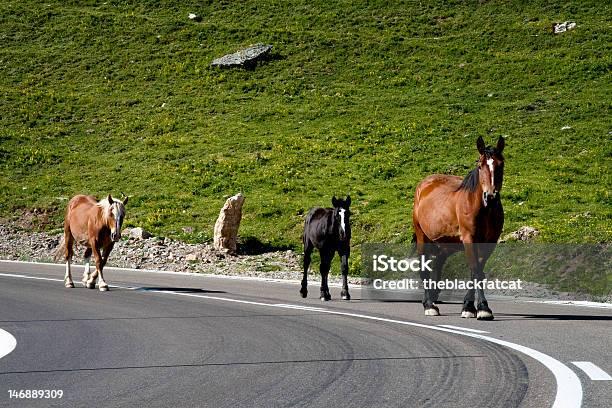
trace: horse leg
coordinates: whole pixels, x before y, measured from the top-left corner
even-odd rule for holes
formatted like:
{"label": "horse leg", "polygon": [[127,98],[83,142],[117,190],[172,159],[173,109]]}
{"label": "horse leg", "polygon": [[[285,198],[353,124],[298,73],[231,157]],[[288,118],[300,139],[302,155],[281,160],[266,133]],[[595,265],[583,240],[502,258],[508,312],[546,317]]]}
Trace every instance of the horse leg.
{"label": "horse leg", "polygon": [[[429,271],[421,267],[420,276],[423,283],[424,291],[423,304],[426,316],[439,316],[439,309],[435,306],[434,301],[433,289],[428,289],[425,283],[430,281]],[[426,255],[427,247],[433,245],[426,235],[413,215],[413,225],[415,233],[417,252],[418,256]]]}
{"label": "horse leg", "polygon": [[[441,252],[435,259],[433,263],[432,280],[436,282],[440,282],[443,268],[448,256],[445,252]],[[437,286],[436,288],[431,291],[431,300],[435,303],[437,303],[439,298],[440,290]]]}
{"label": "horse leg", "polygon": [[313,246],[310,241],[306,240],[305,242],[304,249],[303,272],[303,277],[301,282],[301,286],[300,293],[302,298],[306,298],[308,293],[307,286],[307,277],[308,271],[311,261],[311,257],[313,250]]}
{"label": "horse leg", "polygon": [[[493,320],[493,316],[492,312],[488,307],[486,299],[484,296],[484,290],[480,287],[484,278],[483,267],[479,259],[478,252],[478,244],[471,243],[471,239],[463,239],[466,255],[471,272],[472,280],[479,287],[469,289],[464,299],[464,303],[461,316],[465,318],[471,318],[475,317],[479,320]],[[474,306],[474,291],[478,292],[479,301],[477,309]]]}
{"label": "horse leg", "polygon": [[[479,267],[476,274],[476,278],[477,282],[482,282],[485,278],[484,267],[494,248],[494,244],[478,244],[479,250],[478,249],[479,260]],[[488,307],[488,303],[485,297],[484,288],[479,287],[477,291],[478,295],[477,312],[477,320],[493,320],[494,316],[492,310]]]}
{"label": "horse leg", "polygon": [[85,287],[87,287],[87,281],[89,278],[90,268],[90,264],[92,253],[92,252],[91,248],[86,248],[85,252],[84,253],[85,266],[82,279],[82,282]]}
{"label": "horse leg", "polygon": [[113,248],[114,244],[112,242],[110,245],[103,248],[103,252],[102,259],[100,264],[98,282],[98,287],[100,291],[108,291],[109,289],[108,285],[105,281],[103,275],[103,269],[105,266],[107,262],[107,260]]}
{"label": "horse leg", "polygon": [[96,242],[92,240],[90,243],[90,246],[95,259],[96,267],[95,271],[89,275],[89,277],[86,282],[86,287],[90,289],[95,289],[95,284],[97,279],[100,272],[102,260],[102,256],[100,252],[100,248],[98,247]]}
{"label": "horse leg", "polygon": [[342,300],[350,300],[351,298],[349,293],[348,282],[348,272],[349,268],[348,265],[348,261],[350,253],[350,249],[348,248],[338,252],[339,253],[341,265],[342,281],[342,285],[341,296]]}
{"label": "horse leg", "polygon": [[328,286],[328,276],[334,254],[333,252],[320,251],[321,260],[320,263],[321,285],[320,292],[320,299],[323,301],[327,301],[331,300],[331,297]]}
{"label": "horse leg", "polygon": [[66,288],[74,288],[74,285],[71,274],[71,262],[73,255],[73,248],[74,240],[69,230],[65,230],[64,240],[65,250],[66,271],[65,272],[64,283]]}
{"label": "horse leg", "polygon": [[434,289],[426,288],[432,284],[433,280],[430,280],[430,275],[428,270],[420,270],[420,277],[423,282],[424,286],[424,293],[423,304],[425,311],[425,316],[438,316],[440,315],[438,307],[434,303]]}

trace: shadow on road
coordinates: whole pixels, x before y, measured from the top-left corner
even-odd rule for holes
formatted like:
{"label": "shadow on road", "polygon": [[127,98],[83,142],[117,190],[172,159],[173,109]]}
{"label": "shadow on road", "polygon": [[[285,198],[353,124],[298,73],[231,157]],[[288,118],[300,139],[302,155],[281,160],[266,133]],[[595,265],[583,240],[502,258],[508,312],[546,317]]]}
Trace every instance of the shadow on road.
{"label": "shadow on road", "polygon": [[213,290],[209,290],[198,288],[169,287],[140,287],[136,289],[136,291],[153,292],[167,292],[190,293],[228,293],[224,291]]}

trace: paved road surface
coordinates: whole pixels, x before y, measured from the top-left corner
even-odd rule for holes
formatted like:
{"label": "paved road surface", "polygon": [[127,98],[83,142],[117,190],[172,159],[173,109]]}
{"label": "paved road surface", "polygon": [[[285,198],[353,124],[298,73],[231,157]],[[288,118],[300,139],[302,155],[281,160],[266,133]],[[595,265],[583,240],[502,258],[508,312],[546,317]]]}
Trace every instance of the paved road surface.
{"label": "paved road surface", "polygon": [[[133,407],[279,407],[284,406],[371,407],[449,407],[498,406],[551,407],[555,402],[592,407],[612,407],[612,381],[594,381],[572,361],[589,361],[609,375],[612,371],[612,309],[577,307],[490,299],[497,320],[490,322],[460,319],[460,304],[441,304],[441,318],[425,318],[419,302],[378,302],[361,300],[357,288],[352,290],[352,302],[339,302],[339,288],[332,288],[333,302],[322,303],[316,298],[300,299],[297,284],[175,274],[160,274],[110,269],[104,274],[108,283],[116,286],[106,293],[82,288],[64,289],[62,266],[0,262],[0,328],[16,339],[16,349],[0,359],[0,406]],[[10,399],[9,390],[63,390],[62,399]],[[316,286],[311,284],[310,295],[319,294]]]}

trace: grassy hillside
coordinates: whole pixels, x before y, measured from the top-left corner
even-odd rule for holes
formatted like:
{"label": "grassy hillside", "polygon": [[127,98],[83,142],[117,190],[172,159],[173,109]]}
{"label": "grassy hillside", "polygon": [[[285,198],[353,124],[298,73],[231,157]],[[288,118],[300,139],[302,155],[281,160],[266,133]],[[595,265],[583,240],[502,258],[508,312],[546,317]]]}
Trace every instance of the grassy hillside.
{"label": "grassy hillside", "polygon": [[[243,190],[247,198],[241,236],[277,246],[298,246],[303,214],[313,205],[329,205],[331,196],[350,193],[354,203],[354,242],[406,242],[411,235],[410,216],[414,185],[431,172],[465,175],[477,159],[475,140],[481,134],[490,145],[502,134],[507,138],[503,199],[506,210],[506,233],[526,224],[542,230],[542,242],[603,242],[612,240],[611,170],[612,6],[599,1],[530,2],[512,1],[405,2],[393,6],[384,1],[254,1],[138,1],[89,1],[0,1],[0,217],[11,217],[24,209],[43,208],[52,212],[52,228],[59,228],[66,197],[79,193],[130,195],[127,225],[139,225],[159,234],[195,241],[210,239],[213,224],[226,196]],[[273,59],[251,71],[210,69],[212,59],[256,42],[274,44]],[[552,23],[575,20],[579,27],[561,35],[551,35]],[[189,11],[203,16],[201,23],[186,19]],[[193,233],[182,232],[185,226],[194,227]]]}

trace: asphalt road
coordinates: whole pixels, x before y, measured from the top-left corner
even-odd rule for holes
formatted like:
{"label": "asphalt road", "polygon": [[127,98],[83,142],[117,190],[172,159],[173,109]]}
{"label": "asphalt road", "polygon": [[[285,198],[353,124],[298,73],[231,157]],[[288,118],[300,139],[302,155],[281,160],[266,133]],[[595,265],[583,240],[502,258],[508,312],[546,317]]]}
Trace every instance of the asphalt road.
{"label": "asphalt road", "polygon": [[[85,289],[79,283],[74,290],[62,287],[63,266],[9,263],[0,261],[0,328],[15,337],[18,346],[0,360],[0,406],[17,407],[279,407],[283,406],[368,407],[515,407],[540,407],[561,406],[612,407],[612,381],[595,381],[571,362],[587,361],[612,374],[612,309],[605,309],[521,302],[504,299],[489,299],[497,320],[490,322],[460,319],[460,304],[441,304],[442,317],[426,318],[419,302],[378,302],[361,300],[358,288],[352,290],[353,301],[338,301],[340,288],[332,288],[333,302],[321,303],[314,283],[310,288],[311,299],[300,299],[297,284],[176,274],[157,274],[108,268],[104,275],[112,290],[106,292]],[[63,390],[62,399],[10,398],[10,390]]]}

